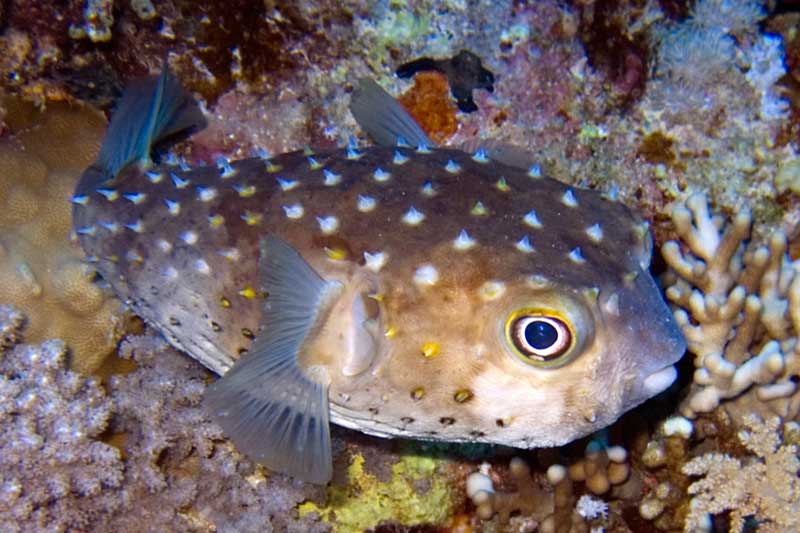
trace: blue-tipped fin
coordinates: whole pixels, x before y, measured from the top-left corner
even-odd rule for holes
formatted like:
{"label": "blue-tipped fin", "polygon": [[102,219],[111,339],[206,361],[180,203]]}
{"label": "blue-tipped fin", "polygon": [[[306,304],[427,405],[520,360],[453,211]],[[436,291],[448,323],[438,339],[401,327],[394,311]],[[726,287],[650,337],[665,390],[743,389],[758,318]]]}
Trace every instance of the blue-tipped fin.
{"label": "blue-tipped fin", "polygon": [[182,88],[178,79],[166,69],[159,75],[133,81],[126,88],[114,112],[96,160],[82,175],[75,194],[84,194],[98,187],[109,185],[120,172],[131,163],[149,164],[151,152],[154,146],[182,133],[202,129],[207,123],[194,98]]}
{"label": "blue-tipped fin", "polygon": [[241,452],[271,469],[313,483],[326,483],[332,476],[332,460],[329,426],[328,384],[320,376],[312,377],[298,365],[298,356],[307,337],[318,326],[317,322],[329,305],[341,284],[323,280],[290,245],[275,237],[269,236],[261,241],[260,275],[263,288],[268,294],[264,306],[261,331],[247,354],[243,355],[230,371],[208,389],[205,396],[205,405],[212,418],[219,424]]}
{"label": "blue-tipped fin", "polygon": [[350,111],[359,125],[378,145],[387,146],[396,146],[401,139],[413,147],[422,146],[433,147],[437,146],[428,137],[422,129],[397,100],[390,95],[374,81],[370,79],[361,79],[351,96]]}

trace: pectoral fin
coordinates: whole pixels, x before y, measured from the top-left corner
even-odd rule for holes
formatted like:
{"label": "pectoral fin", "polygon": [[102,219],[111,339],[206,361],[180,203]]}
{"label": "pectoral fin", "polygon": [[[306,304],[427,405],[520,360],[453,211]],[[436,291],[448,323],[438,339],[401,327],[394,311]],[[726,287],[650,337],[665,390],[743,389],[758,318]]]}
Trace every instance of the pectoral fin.
{"label": "pectoral fin", "polygon": [[265,301],[261,330],[248,353],[243,356],[228,373],[210,387],[206,393],[205,404],[212,417],[223,429],[240,451],[271,469],[312,483],[326,483],[332,476],[332,464],[329,422],[328,384],[318,377],[313,377],[299,366],[298,355],[306,338],[316,325],[321,312],[330,304],[332,295],[338,293],[339,283],[324,281],[289,244],[270,235],[261,242],[260,275],[263,288],[268,295]]}

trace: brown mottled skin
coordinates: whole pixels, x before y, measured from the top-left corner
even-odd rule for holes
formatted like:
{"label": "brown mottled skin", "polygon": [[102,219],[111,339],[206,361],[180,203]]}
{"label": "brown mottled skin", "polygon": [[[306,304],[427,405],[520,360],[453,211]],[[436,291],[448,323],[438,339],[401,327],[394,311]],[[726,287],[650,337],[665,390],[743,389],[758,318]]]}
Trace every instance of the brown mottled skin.
{"label": "brown mottled skin", "polygon": [[[682,354],[683,341],[649,273],[649,234],[627,208],[592,191],[572,189],[578,205],[571,208],[561,199],[569,187],[553,179],[529,177],[524,171],[495,162],[478,162],[463,152],[443,148],[420,154],[409,148],[399,149],[409,160],[394,165],[395,148],[366,148],[358,159],[346,159],[344,149],[313,154],[320,168],[313,169],[306,154],[297,152],[276,156],[268,164],[257,158],[234,162],[235,175],[224,179],[215,165],[183,172],[177,167],[160,166],[149,170],[164,175],[160,183],[151,183],[138,168],[128,168],[113,183],[117,192],[146,194],[139,205],[125,198],[110,201],[93,191],[87,204],[74,207],[75,228],[89,228],[99,222],[119,222],[117,234],[101,227],[79,237],[88,256],[96,256],[98,271],[133,309],[178,347],[222,375],[259,332],[262,298],[258,280],[259,242],[265,234],[274,234],[292,245],[323,279],[342,281],[344,289],[300,354],[302,368],[321,367],[330,382],[332,421],[371,433],[452,440],[488,441],[524,447],[561,444],[605,426],[653,393],[641,390],[646,376],[674,363]],[[503,329],[508,314],[522,307],[555,309],[574,324],[577,344],[555,368],[542,368],[524,361],[510,350]],[[376,325],[377,350],[358,360],[344,344],[353,327],[349,311],[360,298]],[[418,267],[434,265],[439,280],[430,286],[413,281]],[[364,252],[388,254],[386,264],[377,273],[365,266]],[[339,229],[324,236],[316,217],[337,216]],[[457,250],[452,243],[462,229],[477,243],[468,250]],[[412,205],[426,216],[416,227],[401,220]],[[357,210],[358,195],[373,196],[378,203],[370,213]],[[301,219],[288,219],[283,207],[300,203],[305,210]],[[337,186],[325,185],[322,167],[342,176]],[[522,218],[534,208],[543,227],[529,227]],[[503,290],[493,298],[485,290],[486,281],[503,282]],[[514,245],[527,234],[535,251],[525,254]],[[602,227],[603,237],[595,243],[585,231],[596,223]],[[198,187],[216,188],[214,199],[200,201]],[[392,175],[387,182],[377,182],[372,175],[378,166]],[[298,180],[296,188],[283,192],[275,179]],[[182,204],[179,215],[168,214],[165,198]],[[435,343],[439,352],[433,357],[422,356],[425,343]],[[355,360],[362,365],[354,375],[344,375],[342,369]],[[254,185],[254,195],[244,198],[233,187]],[[470,214],[477,200],[488,208],[486,216]],[[217,251],[237,248],[239,260],[227,259]],[[187,231],[196,231],[196,243],[186,243],[180,236]],[[429,180],[437,193],[430,198],[420,191]],[[142,220],[141,234],[121,226]],[[578,246],[584,262],[572,261],[568,254]],[[462,167],[456,174],[444,169],[449,159]],[[242,214],[261,215],[259,222],[249,226]],[[209,223],[212,214],[225,217],[218,228]],[[178,189],[169,174],[190,182]],[[495,185],[502,176],[511,190],[503,191]],[[159,238],[173,245],[166,253],[158,246]],[[619,303],[615,314],[608,303],[614,294]],[[208,273],[198,271],[198,259],[207,262]],[[250,287],[254,299],[239,294]],[[177,277],[164,275],[171,266]]]}

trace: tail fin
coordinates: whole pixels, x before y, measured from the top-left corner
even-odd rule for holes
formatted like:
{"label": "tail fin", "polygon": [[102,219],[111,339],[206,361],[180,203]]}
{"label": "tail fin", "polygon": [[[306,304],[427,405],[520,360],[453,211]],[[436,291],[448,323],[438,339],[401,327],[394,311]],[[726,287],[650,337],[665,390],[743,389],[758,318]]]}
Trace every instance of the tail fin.
{"label": "tail fin", "polygon": [[113,115],[96,161],[82,175],[75,194],[84,194],[94,188],[108,184],[127,166],[134,162],[149,163],[151,150],[155,144],[188,130],[202,129],[206,124],[205,118],[192,96],[182,88],[177,78],[165,68],[161,74],[132,82],[126,89]]}

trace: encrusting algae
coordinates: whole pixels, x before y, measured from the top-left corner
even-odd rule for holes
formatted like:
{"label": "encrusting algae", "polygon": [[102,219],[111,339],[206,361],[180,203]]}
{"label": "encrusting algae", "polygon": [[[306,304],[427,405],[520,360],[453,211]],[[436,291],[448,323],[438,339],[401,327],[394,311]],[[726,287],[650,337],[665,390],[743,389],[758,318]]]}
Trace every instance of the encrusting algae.
{"label": "encrusting algae", "polygon": [[318,513],[323,521],[336,524],[336,531],[344,533],[358,533],[372,528],[383,522],[398,522],[407,526],[422,524],[433,526],[444,526],[450,523],[453,515],[456,495],[446,476],[436,472],[446,461],[432,457],[412,453],[402,456],[391,468],[390,479],[382,482],[373,474],[366,472],[364,468],[365,458],[360,454],[354,455],[347,469],[347,484],[343,486],[332,485],[328,490],[327,504],[320,506],[310,501],[297,506],[301,517],[309,513]]}

